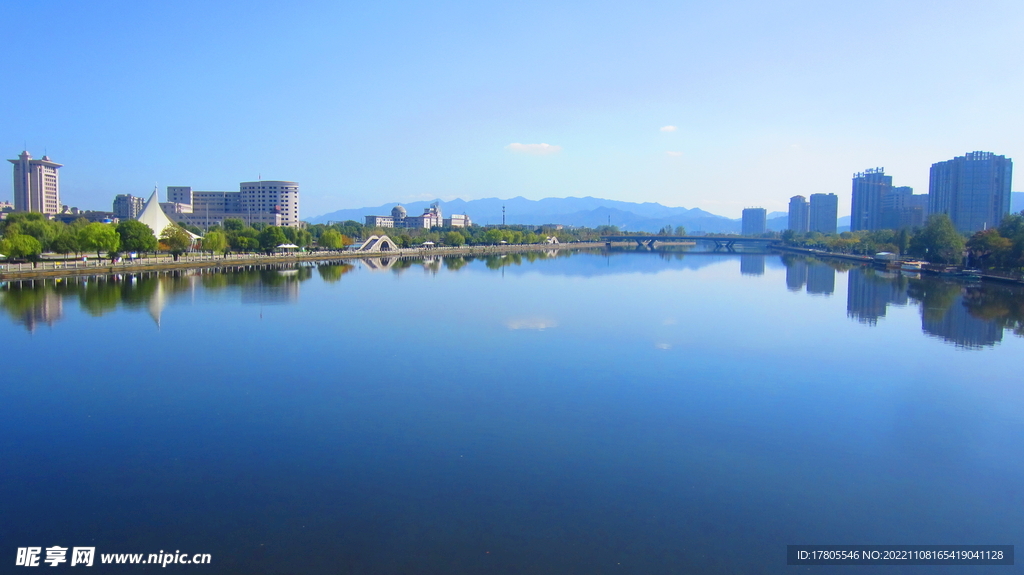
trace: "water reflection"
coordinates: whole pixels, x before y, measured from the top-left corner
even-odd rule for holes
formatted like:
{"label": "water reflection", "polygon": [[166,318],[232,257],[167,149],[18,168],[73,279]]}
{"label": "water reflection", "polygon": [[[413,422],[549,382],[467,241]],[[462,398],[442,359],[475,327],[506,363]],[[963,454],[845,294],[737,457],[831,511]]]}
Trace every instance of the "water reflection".
{"label": "water reflection", "polygon": [[[197,288],[212,292],[229,289],[238,290],[242,304],[277,304],[295,302],[298,297],[300,283],[312,277],[312,268],[304,266],[289,268],[242,269],[229,272],[206,270],[183,270],[165,273],[123,274],[100,276],[62,278],[8,283],[0,293],[0,306],[14,321],[32,332],[41,324],[52,326],[63,317],[65,300],[77,299],[80,309],[90,316],[100,317],[120,308],[131,311],[146,311],[158,327],[161,323],[163,311],[169,304],[183,295],[193,294]],[[330,266],[340,269],[321,272],[326,281],[335,274],[340,278],[352,265]]]}
{"label": "water reflection", "polygon": [[812,258],[788,254],[781,256],[786,268],[786,286],[791,291],[799,291],[806,286],[806,293],[829,295],[834,292],[836,272],[848,272],[847,295],[847,316],[859,322],[872,327],[885,317],[889,306],[904,307],[914,303],[920,308],[922,333],[965,349],[979,349],[992,346],[1002,341],[1003,331],[1010,330],[1019,335],[1024,335],[1024,290],[1016,286],[991,284],[968,284],[961,281],[932,276],[908,275],[834,260],[824,261]]}
{"label": "water reflection", "polygon": [[864,324],[875,325],[879,319],[884,318],[889,305],[904,306],[908,304],[907,283],[907,278],[897,273],[878,271],[868,268],[850,270],[848,277],[847,310],[848,316]]}
{"label": "water reflection", "polygon": [[[993,284],[973,284],[932,276],[909,276],[838,260],[826,260],[794,255],[700,253],[683,250],[610,250],[577,252],[551,250],[508,254],[419,258],[384,257],[312,265],[276,266],[229,270],[186,270],[167,273],[68,278],[9,283],[0,290],[0,306],[12,321],[32,332],[42,325],[53,326],[66,316],[65,304],[75,299],[84,313],[97,318],[115,310],[146,311],[159,327],[164,309],[177,299],[201,289],[209,292],[234,291],[242,304],[267,305],[297,303],[301,285],[316,273],[324,283],[332,284],[358,269],[400,275],[416,267],[428,274],[458,272],[468,269],[592,277],[636,273],[659,273],[668,270],[699,270],[718,264],[734,265],[738,258],[740,275],[765,277],[768,282],[778,275],[777,266],[784,267],[785,286],[789,291],[829,297],[836,292],[837,274],[847,273],[846,316],[869,327],[884,319],[890,307],[918,306],[923,333],[969,350],[990,347],[1002,341],[1004,329],[1024,337],[1024,290],[1016,286]],[[558,323],[542,316],[517,319],[507,326],[511,329],[546,329]],[[525,264],[549,260],[551,265],[531,266]]]}
{"label": "water reflection", "polygon": [[742,275],[747,275],[760,276],[765,274],[765,255],[744,254],[740,256],[740,270]]}

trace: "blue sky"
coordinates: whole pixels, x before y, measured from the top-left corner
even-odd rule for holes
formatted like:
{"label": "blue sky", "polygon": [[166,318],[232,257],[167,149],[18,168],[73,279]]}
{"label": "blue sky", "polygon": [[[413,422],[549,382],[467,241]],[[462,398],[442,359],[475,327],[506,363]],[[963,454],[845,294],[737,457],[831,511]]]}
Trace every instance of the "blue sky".
{"label": "blue sky", "polygon": [[[62,201],[83,208],[108,210],[115,193],[147,194],[155,183],[225,191],[255,177],[300,181],[303,218],[342,208],[433,198],[592,196],[699,208],[736,218],[746,205],[784,211],[790,195],[823,192],[840,194],[841,214],[849,213],[850,176],[856,171],[883,165],[896,182],[926,193],[930,164],[979,149],[1023,160],[1024,1],[870,1],[578,2],[113,2],[7,3],[4,12],[5,89],[0,92],[0,143],[10,159],[24,148],[62,163]],[[11,178],[0,179],[0,199],[11,199]]]}

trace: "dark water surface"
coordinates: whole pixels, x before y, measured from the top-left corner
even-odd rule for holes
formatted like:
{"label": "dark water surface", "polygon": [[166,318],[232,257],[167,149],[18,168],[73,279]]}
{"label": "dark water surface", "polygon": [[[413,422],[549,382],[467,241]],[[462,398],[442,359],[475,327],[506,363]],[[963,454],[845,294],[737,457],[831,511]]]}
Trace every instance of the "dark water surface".
{"label": "dark water surface", "polygon": [[[16,547],[95,546],[99,553],[210,552],[209,566],[167,566],[166,572],[283,574],[288,573],[925,573],[930,567],[786,567],[786,544],[1024,544],[1024,327],[1024,295],[1008,288],[902,276],[788,256],[616,252],[424,262],[384,261],[256,272],[66,281],[0,289],[0,332],[4,362],[0,399],[0,572],[13,571]],[[943,567],[942,573],[1013,572],[1020,567]],[[143,566],[95,566],[85,573],[139,573]]]}

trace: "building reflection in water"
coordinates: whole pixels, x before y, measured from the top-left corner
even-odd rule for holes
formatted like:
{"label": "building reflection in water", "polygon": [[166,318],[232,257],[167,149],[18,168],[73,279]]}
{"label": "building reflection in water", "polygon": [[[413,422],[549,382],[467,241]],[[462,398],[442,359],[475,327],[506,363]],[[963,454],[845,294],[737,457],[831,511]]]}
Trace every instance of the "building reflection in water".
{"label": "building reflection in water", "polygon": [[1004,310],[990,306],[975,305],[973,310],[969,308],[968,303],[978,303],[980,298],[972,297],[973,293],[988,291],[978,287],[970,288],[958,282],[946,281],[936,278],[923,278],[918,280],[911,280],[908,287],[908,295],[920,304],[923,330],[926,334],[940,338],[959,347],[974,349],[994,345],[1002,340],[1003,326],[987,316],[999,314]]}
{"label": "building reflection in water", "polygon": [[836,271],[833,267],[821,262],[812,262],[808,264],[807,273],[807,293],[811,294],[826,295],[830,295],[834,293],[835,289],[835,279]]}
{"label": "building reflection in water", "polygon": [[943,315],[937,318],[922,313],[922,328],[924,332],[930,335],[941,338],[960,347],[973,349],[994,345],[1002,341],[1003,330],[996,322],[978,318],[972,315],[965,304],[963,295],[958,295]]}
{"label": "building reflection in water", "polygon": [[806,293],[818,295],[831,295],[835,290],[835,283],[836,267],[816,259],[787,254],[782,256],[782,260],[786,268],[786,279],[787,289],[791,291],[801,291],[806,284]]}
{"label": "building reflection in water", "polygon": [[243,284],[241,288],[241,304],[273,305],[290,303],[297,301],[299,296],[300,275],[304,272],[309,273],[309,268],[261,271],[259,281]]}
{"label": "building reflection in water", "polygon": [[744,254],[740,256],[740,270],[742,275],[747,275],[762,276],[765,272],[765,260],[766,256],[762,254]]}
{"label": "building reflection in water", "polygon": [[[809,295],[834,294],[837,268],[848,271],[847,316],[863,324],[874,325],[885,316],[889,305],[905,306],[912,302],[919,306],[923,332],[963,348],[978,349],[1000,343],[1005,329],[1024,337],[1024,289],[997,284],[969,285],[958,281],[931,276],[912,279],[897,273],[840,262],[824,262],[817,259],[787,254],[780,258],[785,265],[787,289],[797,291],[804,288]],[[313,276],[313,265],[256,269],[252,268],[222,272],[214,270],[186,270],[167,273],[62,278],[0,284],[0,308],[12,321],[33,333],[42,324],[52,326],[63,318],[66,298],[77,299],[81,312],[97,317],[119,308],[148,313],[159,327],[164,309],[172,302],[190,297],[200,288],[209,292],[235,290],[244,304],[284,304],[297,301],[301,283]],[[480,260],[487,269],[496,270],[549,256],[539,251],[525,254],[472,256],[425,260],[382,258],[361,261],[366,268],[398,272],[420,264],[427,273],[456,272],[473,261]],[[315,266],[323,282],[333,283],[357,268],[354,263],[325,263]],[[765,274],[766,256],[762,254],[740,254],[741,274],[760,275]]]}
{"label": "building reflection in water", "polygon": [[860,322],[871,325],[875,325],[879,319],[885,317],[888,305],[906,306],[908,302],[906,278],[895,273],[880,271],[869,268],[855,268],[848,271],[848,286],[847,315]]}
{"label": "building reflection in water", "polygon": [[40,282],[40,285],[24,287],[17,290],[7,289],[3,295],[3,306],[11,317],[14,322],[25,327],[29,332],[33,332],[42,324],[52,327],[63,315],[63,298],[52,290],[48,289]]}
{"label": "building reflection in water", "polygon": [[807,282],[808,270],[807,272],[808,265],[807,260],[803,258],[799,258],[788,256],[783,256],[783,260],[786,266],[786,277],[787,289],[791,291],[801,291]]}
{"label": "building reflection in water", "polygon": [[[160,326],[164,310],[172,301],[193,295],[199,287],[209,291],[236,289],[243,304],[274,304],[294,302],[298,297],[300,283],[312,277],[312,268],[306,265],[292,268],[262,269],[247,269],[224,272],[213,270],[185,270],[163,273],[119,274],[104,276],[86,276],[7,283],[0,291],[0,308],[16,323],[25,326],[31,333],[41,324],[52,325],[63,317],[65,298],[77,299],[80,311],[98,318],[119,308],[149,313],[156,325]],[[330,276],[335,281],[354,267],[349,264],[342,264],[321,272],[322,277]]]}

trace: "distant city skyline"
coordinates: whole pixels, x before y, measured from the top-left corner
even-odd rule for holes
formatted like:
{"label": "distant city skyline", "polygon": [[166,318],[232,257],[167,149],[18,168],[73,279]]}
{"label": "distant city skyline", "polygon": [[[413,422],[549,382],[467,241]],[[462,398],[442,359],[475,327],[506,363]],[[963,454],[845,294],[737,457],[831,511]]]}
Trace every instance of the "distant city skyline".
{"label": "distant city skyline", "polygon": [[[755,2],[610,4],[521,2],[514,5],[426,2],[247,4],[244,11],[229,3],[140,4],[115,1],[102,4],[58,3],[41,18],[34,4],[11,4],[4,15],[13,23],[0,39],[6,51],[47,67],[47,82],[25,82],[0,94],[0,145],[10,159],[25,149],[60,160],[62,202],[76,207],[105,208],[116,194],[146,195],[155,185],[230,190],[241,180],[292,179],[303,182],[303,213],[311,216],[346,207],[428,199],[590,196],[698,208],[735,219],[750,204],[784,212],[793,194],[836,193],[844,216],[850,203],[849,174],[868,166],[883,166],[903,185],[926,191],[930,164],[974,150],[991,150],[1011,158],[1024,157],[1022,75],[1011,73],[1023,48],[1024,3],[992,0],[971,4],[912,1],[825,4],[801,0],[784,4]],[[10,178],[2,178],[0,199],[13,199]]]}

